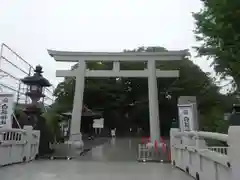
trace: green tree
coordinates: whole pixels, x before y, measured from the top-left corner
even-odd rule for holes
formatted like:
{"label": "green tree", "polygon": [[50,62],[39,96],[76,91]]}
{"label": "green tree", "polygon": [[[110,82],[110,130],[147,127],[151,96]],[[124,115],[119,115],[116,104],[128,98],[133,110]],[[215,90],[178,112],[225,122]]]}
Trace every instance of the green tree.
{"label": "green tree", "polygon": [[196,21],[196,30],[195,28],[196,39],[202,44],[196,48],[200,56],[206,56],[213,61],[212,65],[220,77],[225,78],[229,76],[233,78],[233,83],[239,91],[240,85],[240,59],[239,61],[240,53],[240,25],[239,21],[240,15],[240,1],[234,0],[201,0],[203,4],[203,7],[200,12],[192,14]]}
{"label": "green tree", "polygon": [[52,111],[45,112],[43,115],[43,116],[46,120],[46,125],[48,128],[47,130],[48,134],[48,138],[49,138],[51,142],[53,142],[59,138],[60,136],[60,131],[59,122],[60,116],[55,112],[51,110]]}

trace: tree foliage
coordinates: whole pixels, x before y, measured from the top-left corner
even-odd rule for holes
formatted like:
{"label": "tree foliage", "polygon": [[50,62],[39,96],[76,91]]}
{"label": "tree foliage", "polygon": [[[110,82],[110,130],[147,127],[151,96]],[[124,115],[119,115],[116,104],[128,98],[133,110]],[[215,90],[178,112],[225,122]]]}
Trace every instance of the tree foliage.
{"label": "tree foliage", "polygon": [[234,83],[239,90],[240,86],[240,29],[240,25],[239,21],[240,15],[240,1],[234,0],[201,0],[203,4],[203,7],[200,12],[192,14],[196,21],[196,31],[195,29],[196,38],[202,45],[196,48],[200,56],[207,56],[208,58],[214,60],[212,64],[216,72],[223,78],[225,78],[229,76],[233,78]]}

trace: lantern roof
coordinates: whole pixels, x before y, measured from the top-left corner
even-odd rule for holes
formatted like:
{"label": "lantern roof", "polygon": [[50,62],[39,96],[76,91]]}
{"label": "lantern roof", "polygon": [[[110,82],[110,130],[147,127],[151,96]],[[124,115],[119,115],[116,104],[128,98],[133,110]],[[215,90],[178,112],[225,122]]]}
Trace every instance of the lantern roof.
{"label": "lantern roof", "polygon": [[39,65],[37,65],[34,71],[35,72],[33,76],[28,76],[20,80],[25,84],[28,85],[38,85],[42,87],[47,87],[51,86],[51,85],[47,79],[42,76],[43,70],[42,72],[42,67]]}

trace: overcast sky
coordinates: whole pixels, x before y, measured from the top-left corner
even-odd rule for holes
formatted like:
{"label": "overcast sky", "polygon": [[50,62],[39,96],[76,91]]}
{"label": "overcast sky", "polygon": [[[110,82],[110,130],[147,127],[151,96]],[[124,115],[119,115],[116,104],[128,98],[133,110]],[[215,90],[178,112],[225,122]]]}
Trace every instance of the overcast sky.
{"label": "overcast sky", "polygon": [[[124,49],[132,49],[141,46],[162,46],[170,50],[191,49],[196,43],[193,32],[194,26],[194,21],[191,13],[199,11],[201,7],[200,0],[66,0],[0,0],[0,43],[5,43],[20,54],[26,60],[33,65],[41,64],[44,68],[45,76],[49,78],[52,83],[56,85],[55,71],[58,67],[52,58],[47,53],[47,49],[88,51],[121,51]],[[200,59],[192,58],[204,71],[210,71],[208,64],[204,59]]]}

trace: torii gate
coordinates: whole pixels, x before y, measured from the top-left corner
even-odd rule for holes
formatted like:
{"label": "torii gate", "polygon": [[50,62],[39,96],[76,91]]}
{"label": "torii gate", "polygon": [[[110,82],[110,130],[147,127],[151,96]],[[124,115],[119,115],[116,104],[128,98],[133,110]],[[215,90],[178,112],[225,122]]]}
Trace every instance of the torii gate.
{"label": "torii gate", "polygon": [[[160,142],[160,136],[159,113],[158,95],[157,84],[157,78],[179,77],[179,70],[165,70],[156,69],[156,61],[163,61],[182,60],[185,56],[189,55],[188,50],[177,51],[155,52],[88,52],[76,52],[62,51],[48,50],[49,55],[53,57],[55,61],[64,62],[77,62],[79,65],[77,69],[73,70],[56,70],[56,77],[76,77],[75,91],[72,114],[71,125],[70,129],[71,133],[71,139],[76,141],[81,139],[81,135],[80,131],[83,100],[84,87],[85,81],[85,77],[133,77],[140,78],[144,77],[148,78],[149,100],[150,129],[150,134],[151,142],[157,141]],[[89,61],[113,62],[113,70],[90,70],[86,68],[86,62],[91,62]],[[120,70],[120,62],[133,62],[131,61],[143,62],[147,62],[147,69],[141,70]]]}

